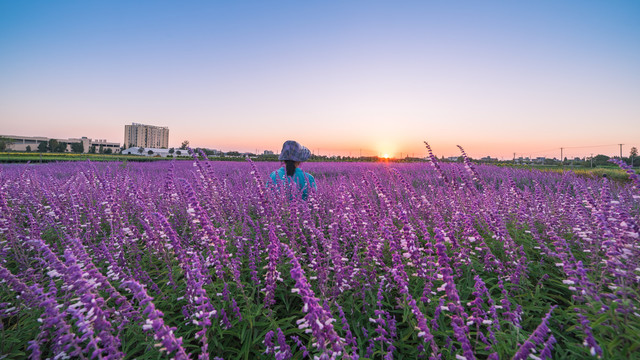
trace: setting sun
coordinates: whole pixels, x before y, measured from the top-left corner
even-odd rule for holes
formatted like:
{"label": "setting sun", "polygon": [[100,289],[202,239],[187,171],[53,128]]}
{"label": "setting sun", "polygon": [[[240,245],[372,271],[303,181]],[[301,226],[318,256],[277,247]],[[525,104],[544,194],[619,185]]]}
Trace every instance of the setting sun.
{"label": "setting sun", "polygon": [[389,159],[389,155],[388,154],[384,154],[383,157],[383,158],[388,159]]}

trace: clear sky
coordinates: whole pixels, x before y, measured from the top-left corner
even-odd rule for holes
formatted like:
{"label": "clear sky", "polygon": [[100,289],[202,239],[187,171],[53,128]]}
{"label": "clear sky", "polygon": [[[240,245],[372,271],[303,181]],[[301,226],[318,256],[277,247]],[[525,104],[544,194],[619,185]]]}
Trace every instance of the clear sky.
{"label": "clear sky", "polygon": [[85,136],[123,143],[124,125],[134,122],[170,127],[170,146],[177,146],[187,138],[193,146],[245,151],[278,150],[284,140],[295,139],[319,154],[424,155],[423,140],[429,141],[437,155],[451,156],[459,154],[455,145],[462,145],[471,156],[560,156],[559,147],[566,147],[564,155],[618,154],[620,142],[626,157],[631,146],[640,147],[640,1],[182,1],[9,1],[0,1],[0,134],[67,138]]}

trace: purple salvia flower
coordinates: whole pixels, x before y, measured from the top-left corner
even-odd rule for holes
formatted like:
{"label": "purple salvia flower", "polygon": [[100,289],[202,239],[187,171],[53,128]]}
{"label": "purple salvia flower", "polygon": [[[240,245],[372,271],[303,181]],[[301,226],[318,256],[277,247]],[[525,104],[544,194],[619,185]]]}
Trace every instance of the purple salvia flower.
{"label": "purple salvia flower", "polygon": [[552,312],[556,306],[552,306],[547,314],[543,318],[541,322],[538,326],[525,342],[518,350],[514,356],[513,355],[513,360],[523,360],[527,359],[530,353],[537,347],[546,343],[545,337],[549,333],[548,322]]}
{"label": "purple salvia flower", "polygon": [[168,327],[164,322],[162,317],[163,315],[161,311],[157,310],[152,302],[153,298],[148,295],[142,285],[135,280],[127,280],[120,286],[132,292],[134,298],[138,300],[139,304],[144,307],[143,313],[147,318],[146,322],[142,326],[143,330],[152,334],[155,340],[159,341],[162,346],[161,350],[165,351],[169,354],[173,354],[174,358],[180,360],[189,359],[190,357],[182,346],[182,338],[176,338],[174,334],[176,328]]}
{"label": "purple salvia flower", "polygon": [[445,184],[449,182],[446,176],[441,168],[437,159],[433,154],[432,150],[429,144],[425,141],[424,142],[424,143],[428,151],[430,160],[430,164],[435,168],[437,173],[440,178],[444,180]]}
{"label": "purple salvia flower", "polygon": [[315,339],[314,345],[322,354],[334,359],[342,355],[342,351],[344,347],[344,339],[340,338],[334,329],[332,324],[335,320],[320,304],[309,284],[297,258],[296,254],[285,244],[282,245],[289,258],[292,267],[290,271],[292,279],[296,282],[296,287],[292,289],[292,293],[298,293],[301,297],[304,305],[302,310],[306,314],[303,319],[298,320],[299,328],[304,329],[312,334]]}
{"label": "purple salvia flower", "polygon": [[290,337],[294,340],[294,341],[298,347],[303,353],[302,357],[304,358],[309,356],[309,353],[306,347],[301,341],[298,336],[294,336],[296,335]]}
{"label": "purple salvia flower", "polygon": [[277,336],[278,348],[275,354],[275,356],[276,360],[283,360],[288,359],[292,357],[292,354],[290,346],[286,343],[286,339],[284,334],[280,328],[278,328],[277,331]]}
{"label": "purple salvia flower", "polygon": [[270,308],[275,302],[276,281],[283,281],[277,268],[279,262],[281,245],[280,241],[276,235],[273,226],[270,224],[269,231],[269,235],[268,254],[267,258],[268,262],[267,267],[267,272],[265,276],[265,288],[260,290],[265,292],[264,303],[265,308]]}

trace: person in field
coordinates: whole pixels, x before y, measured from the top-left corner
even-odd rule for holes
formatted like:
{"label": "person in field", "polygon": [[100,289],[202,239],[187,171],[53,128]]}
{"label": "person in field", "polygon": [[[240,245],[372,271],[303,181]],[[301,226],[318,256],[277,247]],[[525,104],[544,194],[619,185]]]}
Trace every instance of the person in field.
{"label": "person in field", "polygon": [[314,177],[300,168],[301,163],[307,160],[311,154],[308,148],[303,146],[297,142],[292,140],[284,141],[284,143],[278,159],[285,165],[270,174],[269,184],[274,184],[278,185],[283,184],[296,186],[302,192],[302,198],[306,200],[308,196],[309,188],[318,189]]}

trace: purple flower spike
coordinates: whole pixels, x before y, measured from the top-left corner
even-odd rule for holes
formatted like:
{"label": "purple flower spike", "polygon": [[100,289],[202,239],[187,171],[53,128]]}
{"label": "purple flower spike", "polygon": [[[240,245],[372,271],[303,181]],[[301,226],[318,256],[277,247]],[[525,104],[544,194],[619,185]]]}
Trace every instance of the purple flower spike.
{"label": "purple flower spike", "polygon": [[[544,340],[549,332],[548,323],[550,317],[552,312],[557,306],[552,306],[547,314],[543,318],[541,322],[538,326],[525,342],[518,350],[513,357],[514,360],[523,360],[527,359],[533,350],[540,346],[544,344],[544,347],[547,348],[547,340]],[[548,343],[549,348],[546,352],[550,352],[550,348],[554,341]]]}

